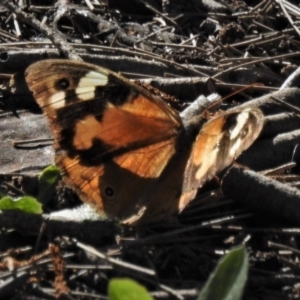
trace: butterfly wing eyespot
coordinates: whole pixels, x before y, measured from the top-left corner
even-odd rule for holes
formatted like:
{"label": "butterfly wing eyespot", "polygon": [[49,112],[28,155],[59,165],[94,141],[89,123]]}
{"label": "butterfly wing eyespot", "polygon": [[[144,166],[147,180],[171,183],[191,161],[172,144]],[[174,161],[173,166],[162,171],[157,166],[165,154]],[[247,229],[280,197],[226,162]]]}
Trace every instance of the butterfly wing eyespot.
{"label": "butterfly wing eyespot", "polygon": [[246,128],[244,128],[241,132],[241,138],[243,139],[248,135],[249,129],[247,126]]}
{"label": "butterfly wing eyespot", "polygon": [[264,117],[261,111],[257,108],[238,108],[225,113],[210,120],[204,124],[195,140],[191,154],[185,170],[185,177],[182,194],[179,201],[179,210],[182,210],[196,194],[198,188],[202,186],[204,182],[212,178],[215,174],[228,166],[245,150],[251,145],[258,136],[263,126]]}
{"label": "butterfly wing eyespot", "polygon": [[114,189],[110,186],[106,186],[104,190],[104,194],[107,198],[112,199],[114,198],[115,194],[115,193]]}
{"label": "butterfly wing eyespot", "polygon": [[[162,100],[145,89],[136,85],[117,74],[97,66],[82,62],[63,60],[44,60],[31,65],[26,71],[26,81],[47,118],[54,137],[55,159],[57,165],[62,171],[63,177],[66,183],[77,192],[81,199],[95,207],[99,213],[123,219],[138,221],[151,204],[151,190],[156,189],[156,184],[175,152],[177,136],[181,132],[183,125],[178,113],[166,104]],[[154,209],[159,211],[159,206]]]}
{"label": "butterfly wing eyespot", "polygon": [[55,83],[55,87],[56,89],[61,91],[66,90],[68,89],[70,85],[70,81],[66,78],[62,78],[58,80]]}

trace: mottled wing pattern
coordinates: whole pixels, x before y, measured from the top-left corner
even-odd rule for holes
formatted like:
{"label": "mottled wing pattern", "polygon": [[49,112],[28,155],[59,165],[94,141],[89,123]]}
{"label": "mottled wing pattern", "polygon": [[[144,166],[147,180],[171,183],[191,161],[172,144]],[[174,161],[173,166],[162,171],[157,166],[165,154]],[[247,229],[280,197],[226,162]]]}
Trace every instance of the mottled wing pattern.
{"label": "mottled wing pattern", "polygon": [[[79,157],[69,157],[65,155],[58,155],[56,158],[56,163],[63,171],[65,182],[77,192],[81,199],[95,207],[99,214],[103,214],[117,218],[123,222],[130,224],[140,218],[146,209],[155,203],[146,203],[140,201],[151,194],[162,171],[175,151],[173,138],[168,140],[131,151],[106,161],[97,166],[85,166],[80,163]],[[160,210],[159,205],[155,209]]]}
{"label": "mottled wing pattern", "polygon": [[192,149],[191,155],[187,164],[185,172],[182,194],[179,203],[179,212],[195,197],[198,188],[202,186],[204,182],[212,178],[215,174],[231,164],[241,153],[249,147],[258,136],[263,126],[263,113],[257,108],[244,108],[230,111],[212,119],[205,123],[197,136]]}
{"label": "mottled wing pattern", "polygon": [[162,101],[145,90],[120,76],[105,69],[86,63],[64,60],[45,60],[31,65],[26,71],[26,81],[47,118],[54,136],[54,145],[57,165],[61,168],[65,180],[85,200],[95,205],[99,212],[104,212],[120,218],[127,218],[139,211],[139,199],[135,199],[135,188],[142,188],[149,185],[152,179],[157,178],[168,163],[175,151],[175,140],[182,127],[181,121],[177,113]]}
{"label": "mottled wing pattern", "polygon": [[94,205],[99,213],[116,217],[128,224],[148,223],[163,219],[183,209],[194,197],[198,188],[207,180],[231,163],[241,152],[249,147],[259,134],[263,123],[263,116],[258,108],[237,109],[214,118],[204,124],[195,139],[189,139],[178,114],[161,100],[142,88],[130,82],[117,74],[91,64],[64,60],[46,60],[31,65],[26,71],[26,79],[29,87],[48,120],[54,137],[55,159],[68,185],[74,189],[84,201]]}
{"label": "mottled wing pattern", "polygon": [[138,147],[161,141],[178,134],[182,125],[178,114],[161,100],[155,97],[150,93],[120,76],[107,70],[94,65],[80,62],[64,60],[44,60],[31,65],[26,71],[26,80],[38,103],[48,118],[50,125],[59,148],[72,152],[91,150],[93,144],[97,144],[97,156],[110,153],[121,148]]}

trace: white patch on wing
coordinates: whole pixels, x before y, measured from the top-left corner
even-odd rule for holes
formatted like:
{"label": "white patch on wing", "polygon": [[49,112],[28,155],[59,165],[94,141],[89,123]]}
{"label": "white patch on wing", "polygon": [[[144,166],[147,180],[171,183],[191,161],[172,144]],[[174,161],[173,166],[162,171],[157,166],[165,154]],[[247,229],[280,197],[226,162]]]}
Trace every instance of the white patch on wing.
{"label": "white patch on wing", "polygon": [[235,159],[237,154],[237,152],[240,153],[241,151],[237,151],[241,148],[242,144],[242,139],[240,138],[239,137],[231,147],[229,150],[229,156],[233,159]]}
{"label": "white patch on wing", "polygon": [[66,95],[64,91],[61,91],[54,94],[50,97],[49,98],[48,105],[54,108],[55,109],[59,109],[65,106],[65,97]]}
{"label": "white patch on wing", "polygon": [[206,178],[208,172],[215,163],[216,163],[218,154],[219,152],[219,147],[215,147],[209,154],[204,157],[200,167],[197,171],[195,175],[195,176],[198,181],[202,181],[205,177]]}
{"label": "white patch on wing", "polygon": [[245,110],[238,115],[237,119],[237,123],[236,125],[230,133],[230,140],[233,140],[237,138],[241,131],[244,126],[248,120],[249,116],[249,114],[248,110]]}
{"label": "white patch on wing", "polygon": [[115,104],[114,106],[111,102],[107,102],[106,105],[107,108],[115,108]]}
{"label": "white patch on wing", "polygon": [[95,98],[95,86],[83,86],[85,87],[80,87],[76,88],[75,92],[77,97],[81,100],[83,101],[90,100]]}
{"label": "white patch on wing", "polygon": [[103,86],[107,85],[108,79],[107,75],[97,72],[93,71],[89,71],[85,76],[80,79],[78,86],[80,89],[80,87],[84,87],[93,86],[93,87],[98,86]]}

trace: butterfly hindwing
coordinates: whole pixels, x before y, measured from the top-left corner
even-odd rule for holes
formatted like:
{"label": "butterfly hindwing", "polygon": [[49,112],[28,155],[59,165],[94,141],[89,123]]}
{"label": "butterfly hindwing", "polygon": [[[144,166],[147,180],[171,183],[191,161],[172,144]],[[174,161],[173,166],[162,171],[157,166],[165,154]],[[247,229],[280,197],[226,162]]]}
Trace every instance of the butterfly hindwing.
{"label": "butterfly hindwing", "polygon": [[183,189],[181,198],[179,202],[179,212],[187,205],[187,203],[195,197],[198,188],[202,186],[204,182],[210,179],[220,171],[228,166],[245,150],[249,147],[258,136],[263,126],[263,113],[257,108],[250,108],[235,109],[213,118],[204,124],[196,138],[191,153],[185,172],[185,180],[183,184]]}
{"label": "butterfly hindwing", "polygon": [[[82,165],[78,159],[69,157],[61,154],[56,156],[56,163],[62,171],[65,179],[65,182],[77,192],[81,199],[95,207],[98,213],[115,217],[124,222],[129,219],[136,218],[140,211],[144,210],[145,204],[140,200],[150,196],[149,190],[153,191],[155,184],[170,158],[174,153],[175,149],[173,139],[161,142],[146,147],[130,151],[106,161],[99,165],[95,166],[91,166]],[[151,203],[147,206],[150,210]]]}

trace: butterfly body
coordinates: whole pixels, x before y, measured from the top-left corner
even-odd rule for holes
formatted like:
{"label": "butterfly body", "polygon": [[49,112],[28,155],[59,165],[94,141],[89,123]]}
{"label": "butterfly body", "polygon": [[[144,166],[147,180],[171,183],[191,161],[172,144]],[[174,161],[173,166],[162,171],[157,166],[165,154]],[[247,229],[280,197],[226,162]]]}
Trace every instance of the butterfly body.
{"label": "butterfly body", "polygon": [[184,126],[177,112],[147,90],[108,70],[86,63],[63,60],[46,60],[31,65],[26,71],[26,80],[36,99],[48,119],[54,137],[55,159],[56,163],[61,169],[66,183],[76,191],[83,200],[93,205],[99,213],[115,217],[128,224],[152,223],[163,219],[182,210],[194,196],[197,190],[203,183],[232,162],[242,151],[250,146],[261,130],[263,117],[259,109],[251,108],[225,113],[205,123],[199,121],[188,126]]}

